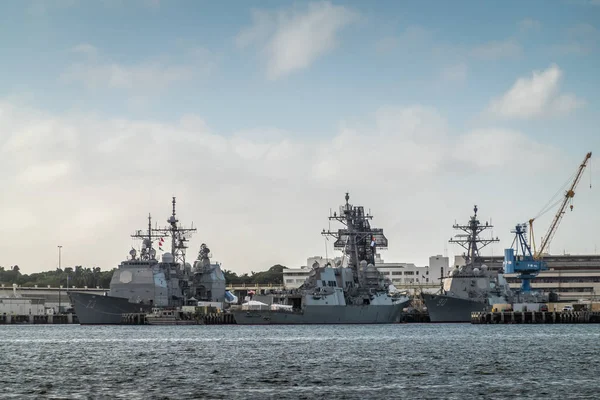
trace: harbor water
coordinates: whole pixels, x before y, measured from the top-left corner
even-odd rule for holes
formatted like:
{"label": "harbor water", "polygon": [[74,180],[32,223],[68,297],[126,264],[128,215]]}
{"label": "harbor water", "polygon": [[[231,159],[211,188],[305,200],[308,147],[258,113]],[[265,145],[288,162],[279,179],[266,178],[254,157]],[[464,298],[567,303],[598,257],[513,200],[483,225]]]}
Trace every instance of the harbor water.
{"label": "harbor water", "polygon": [[497,325],[443,324],[401,324],[403,325],[339,326],[114,326],[36,325],[0,326],[0,398],[58,398],[81,399],[111,398],[136,399],[239,399],[248,398],[271,399],[354,399],[401,398],[424,399],[499,399],[510,398],[579,399],[596,398],[600,389],[600,325]]}

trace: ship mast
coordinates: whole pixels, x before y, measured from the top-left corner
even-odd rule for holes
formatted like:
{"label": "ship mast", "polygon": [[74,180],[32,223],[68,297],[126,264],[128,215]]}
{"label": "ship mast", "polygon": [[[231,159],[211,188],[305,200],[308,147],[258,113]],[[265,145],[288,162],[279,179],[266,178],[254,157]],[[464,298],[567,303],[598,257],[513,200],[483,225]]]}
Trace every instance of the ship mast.
{"label": "ship mast", "polygon": [[352,206],[349,202],[349,193],[345,193],[345,204],[341,206],[339,214],[335,212],[327,218],[331,221],[334,220],[344,225],[346,227],[335,231],[327,230],[323,229],[322,235],[335,237],[334,248],[344,251],[344,255],[348,257],[348,265],[357,274],[359,265],[361,261],[365,261],[370,264],[375,264],[377,248],[387,248],[388,242],[383,233],[383,229],[372,229],[369,222],[374,216],[364,212],[364,206]]}
{"label": "ship mast", "polygon": [[453,243],[458,244],[466,250],[465,257],[466,265],[474,265],[479,259],[480,255],[479,251],[486,246],[494,242],[499,242],[499,238],[481,239],[480,237],[480,233],[487,229],[494,228],[490,223],[486,222],[485,225],[481,225],[477,217],[478,208],[476,204],[474,207],[474,214],[470,219],[467,225],[454,224],[453,229],[462,230],[466,234],[459,234],[449,240],[449,243]]}
{"label": "ship mast", "polygon": [[171,254],[173,255],[175,263],[181,263],[181,265],[185,266],[186,251],[188,247],[187,242],[197,230],[193,225],[189,228],[185,228],[180,225],[176,215],[176,197],[172,197],[172,214],[168,219],[169,226],[165,228],[160,228],[156,229],[160,234],[171,236]]}
{"label": "ship mast", "polygon": [[152,245],[155,238],[159,238],[162,236],[152,231],[152,219],[151,214],[148,214],[148,229],[145,233],[141,230],[135,231],[131,236],[132,238],[141,239],[142,241],[142,247],[140,257],[140,259],[146,261],[151,260],[155,260],[156,252]]}

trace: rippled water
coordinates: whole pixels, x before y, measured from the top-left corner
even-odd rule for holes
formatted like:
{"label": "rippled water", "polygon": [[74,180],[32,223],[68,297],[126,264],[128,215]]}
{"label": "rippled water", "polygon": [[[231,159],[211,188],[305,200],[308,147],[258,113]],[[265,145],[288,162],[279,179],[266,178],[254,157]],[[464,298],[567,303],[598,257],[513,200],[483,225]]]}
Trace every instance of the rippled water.
{"label": "rippled water", "polygon": [[40,325],[0,326],[0,398],[70,398],[185,399],[189,398],[232,399],[246,398],[261,399],[367,399],[390,398],[439,399],[494,399],[513,398],[580,399],[600,397],[600,325],[548,325],[482,326],[466,324],[404,324],[373,326],[140,326],[94,327],[74,325]]}

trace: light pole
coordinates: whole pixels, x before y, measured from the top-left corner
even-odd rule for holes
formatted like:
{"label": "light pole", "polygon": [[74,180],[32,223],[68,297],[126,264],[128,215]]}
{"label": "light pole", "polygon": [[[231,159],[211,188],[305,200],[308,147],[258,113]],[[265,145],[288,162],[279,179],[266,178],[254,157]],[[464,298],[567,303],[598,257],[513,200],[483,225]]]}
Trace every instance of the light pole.
{"label": "light pole", "polygon": [[[62,245],[58,245],[58,267],[62,275],[61,264],[61,253]],[[59,281],[59,303],[58,312],[60,315],[61,309],[61,291],[60,278]]]}

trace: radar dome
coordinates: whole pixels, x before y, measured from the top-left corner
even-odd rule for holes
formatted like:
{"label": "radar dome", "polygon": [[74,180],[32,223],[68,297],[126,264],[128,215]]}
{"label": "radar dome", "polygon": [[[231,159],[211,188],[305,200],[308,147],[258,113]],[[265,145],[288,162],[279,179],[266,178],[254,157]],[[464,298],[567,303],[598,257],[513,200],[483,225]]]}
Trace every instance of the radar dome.
{"label": "radar dome", "polygon": [[173,255],[172,254],[167,252],[162,255],[162,262],[167,263],[173,263],[174,259]]}
{"label": "radar dome", "polygon": [[132,258],[135,258],[137,253],[135,249],[131,249],[129,253]]}
{"label": "radar dome", "polygon": [[481,269],[484,271],[486,271],[490,268],[486,265],[484,263],[481,267]]}
{"label": "radar dome", "polygon": [[367,264],[367,261],[363,260],[359,262],[359,264],[361,268],[362,269],[366,268]]}
{"label": "radar dome", "polygon": [[173,216],[171,216],[168,220],[169,223],[174,223],[176,222],[176,218]]}
{"label": "radar dome", "polygon": [[480,269],[476,267],[476,268],[473,269],[473,273],[475,274],[479,274],[480,270]]}

